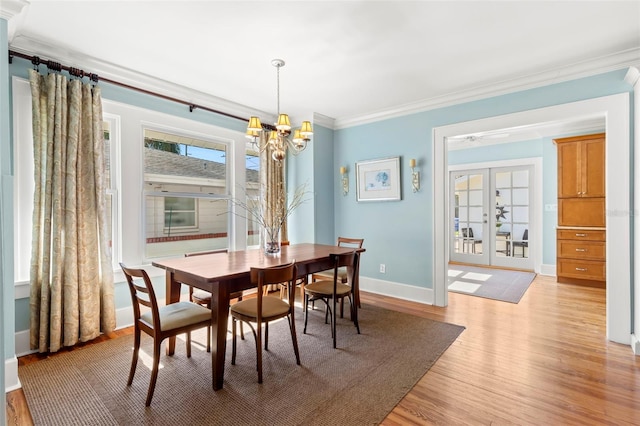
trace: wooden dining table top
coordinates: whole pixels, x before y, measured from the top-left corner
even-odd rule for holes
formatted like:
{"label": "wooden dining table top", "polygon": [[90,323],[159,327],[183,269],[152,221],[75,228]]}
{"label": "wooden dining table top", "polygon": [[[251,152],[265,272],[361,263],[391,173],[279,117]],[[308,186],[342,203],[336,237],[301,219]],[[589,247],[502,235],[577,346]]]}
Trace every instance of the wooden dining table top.
{"label": "wooden dining table top", "polygon": [[[208,254],[204,255],[175,258],[153,261],[151,265],[165,269],[168,272],[177,272],[191,276],[194,281],[207,282],[226,281],[245,277],[252,267],[270,267],[284,264],[295,261],[298,266],[300,274],[308,273],[304,265],[316,263],[318,259],[329,258],[330,254],[339,254],[351,252],[355,248],[308,243],[282,246],[280,256],[266,256],[261,249],[252,249]],[[365,249],[355,249],[361,253]]]}

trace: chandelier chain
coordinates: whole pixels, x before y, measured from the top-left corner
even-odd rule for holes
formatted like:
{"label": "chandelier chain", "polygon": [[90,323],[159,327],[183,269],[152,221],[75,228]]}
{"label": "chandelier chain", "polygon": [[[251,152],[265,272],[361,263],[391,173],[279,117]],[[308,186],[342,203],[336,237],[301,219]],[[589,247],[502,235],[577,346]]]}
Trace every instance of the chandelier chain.
{"label": "chandelier chain", "polygon": [[280,112],[280,77],[279,79],[280,70],[281,66],[276,66],[277,70],[277,113],[279,116]]}

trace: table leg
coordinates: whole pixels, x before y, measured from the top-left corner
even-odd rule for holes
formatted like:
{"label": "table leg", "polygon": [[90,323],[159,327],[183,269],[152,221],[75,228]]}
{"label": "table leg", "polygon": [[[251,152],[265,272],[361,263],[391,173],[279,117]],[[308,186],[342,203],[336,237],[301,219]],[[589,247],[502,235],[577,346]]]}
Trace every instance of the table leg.
{"label": "table leg", "polygon": [[212,346],[211,351],[212,361],[212,384],[215,391],[223,388],[226,346],[226,337],[228,326],[229,304],[229,295],[226,286],[215,283],[212,293],[211,307],[212,311],[211,338]]}
{"label": "table leg", "polygon": [[[355,272],[355,278],[353,282],[349,282],[349,284],[352,288],[352,292],[353,304],[356,309],[355,316],[356,321],[357,319],[357,308],[361,308],[360,296],[359,289],[359,269],[360,253],[356,251],[356,256],[358,261],[357,264],[357,268]],[[354,276],[353,272],[353,268],[350,264],[347,268],[347,272],[348,280],[351,281],[351,277]],[[354,313],[352,313],[352,320],[354,320]]]}
{"label": "table leg", "polygon": [[[166,304],[176,303],[180,301],[181,283],[175,280],[175,276],[173,272],[167,271],[166,276]],[[175,351],[176,336],[167,339],[166,355],[173,355]]]}

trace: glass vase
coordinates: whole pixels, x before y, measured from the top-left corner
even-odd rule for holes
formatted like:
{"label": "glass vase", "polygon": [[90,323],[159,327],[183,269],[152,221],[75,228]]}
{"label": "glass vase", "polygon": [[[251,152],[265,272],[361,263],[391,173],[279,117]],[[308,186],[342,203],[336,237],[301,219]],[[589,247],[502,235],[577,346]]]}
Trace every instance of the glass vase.
{"label": "glass vase", "polygon": [[270,256],[279,256],[281,252],[281,237],[280,228],[275,228],[271,229],[267,228],[263,228],[261,234],[262,245],[265,255]]}

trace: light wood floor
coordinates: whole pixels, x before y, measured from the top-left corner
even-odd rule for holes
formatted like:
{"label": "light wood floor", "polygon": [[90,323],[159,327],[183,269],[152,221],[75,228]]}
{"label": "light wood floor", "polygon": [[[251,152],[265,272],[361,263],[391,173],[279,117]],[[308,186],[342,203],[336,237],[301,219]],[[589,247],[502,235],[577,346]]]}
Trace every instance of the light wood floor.
{"label": "light wood floor", "polygon": [[[468,424],[473,425],[490,424],[580,425],[595,424],[640,425],[640,357],[636,357],[628,346],[607,342],[605,334],[605,290],[556,283],[554,279],[538,276],[518,305],[449,292],[449,307],[441,308],[369,294],[362,293],[362,302],[428,318],[462,325],[467,328],[384,421],[384,425],[440,424],[447,425]],[[22,391],[15,391],[7,395],[7,417],[10,425],[27,425],[32,424]],[[18,359],[23,363],[37,361],[38,357],[32,356]]]}

